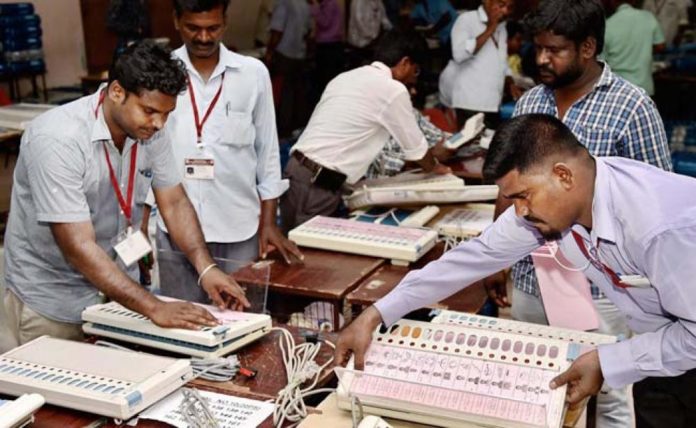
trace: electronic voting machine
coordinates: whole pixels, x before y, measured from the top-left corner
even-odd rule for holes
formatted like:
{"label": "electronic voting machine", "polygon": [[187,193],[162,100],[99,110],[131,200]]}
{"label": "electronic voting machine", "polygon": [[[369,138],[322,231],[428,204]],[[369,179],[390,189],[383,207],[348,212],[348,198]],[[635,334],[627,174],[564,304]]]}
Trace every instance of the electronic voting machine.
{"label": "electronic voting machine", "polygon": [[405,320],[399,321],[389,328],[379,328],[365,358],[365,371],[352,371],[352,359],[347,368],[336,368],[339,377],[338,402],[340,408],[349,411],[358,399],[366,413],[423,423],[428,425],[454,427],[475,424],[492,427],[560,428],[564,423],[566,387],[550,390],[549,382],[568,367],[583,350],[600,343],[612,343],[615,337],[582,332],[550,332],[552,328],[524,323],[444,311],[433,323]]}
{"label": "electronic voting machine", "polygon": [[441,175],[429,173],[404,173],[393,177],[361,181],[357,183],[354,192],[344,198],[347,207],[352,210],[363,208],[369,206],[396,206],[408,204],[418,204],[422,205],[484,201],[495,200],[498,194],[498,187],[494,185],[465,185],[464,180],[451,174]]}
{"label": "electronic voting machine", "polygon": [[[272,324],[270,315],[225,310],[209,305],[202,305],[222,323],[217,327],[204,327],[199,330],[192,330],[173,328],[163,328],[156,325],[148,318],[115,302],[89,306],[82,312],[83,329],[86,333],[115,339],[192,356],[208,358],[219,357],[228,354],[261,337],[270,331]],[[164,301],[177,301],[177,299],[161,296],[157,296]]]}
{"label": "electronic voting machine", "polygon": [[390,258],[394,264],[401,265],[416,261],[434,247],[437,239],[437,232],[429,229],[395,226],[371,223],[347,219],[320,216],[316,216],[308,221],[289,232],[289,239],[302,246],[383,258]]}
{"label": "electronic voting machine", "polygon": [[0,108],[0,127],[20,130],[24,130],[31,121],[40,115],[56,107],[55,105],[43,104],[19,103],[1,107]]}
{"label": "electronic voting machine", "polygon": [[461,131],[454,134],[445,142],[445,147],[449,149],[456,149],[472,140],[484,131],[485,127],[485,117],[484,113],[477,113],[466,121],[464,126]]}
{"label": "electronic voting machine", "polygon": [[466,208],[459,208],[449,212],[434,225],[434,229],[438,231],[439,235],[460,240],[472,238],[479,235],[489,226],[494,222],[494,218],[495,204],[467,204]]}
{"label": "electronic voting machine", "polygon": [[46,402],[41,395],[34,393],[23,395],[12,401],[0,399],[0,428],[22,428],[27,426],[33,422],[33,414]]}
{"label": "electronic voting machine", "polygon": [[163,357],[43,336],[10,351],[0,356],[0,393],[16,396],[29,393],[37,393],[44,397],[47,403],[118,419],[129,419],[185,384],[194,376],[188,360]]}

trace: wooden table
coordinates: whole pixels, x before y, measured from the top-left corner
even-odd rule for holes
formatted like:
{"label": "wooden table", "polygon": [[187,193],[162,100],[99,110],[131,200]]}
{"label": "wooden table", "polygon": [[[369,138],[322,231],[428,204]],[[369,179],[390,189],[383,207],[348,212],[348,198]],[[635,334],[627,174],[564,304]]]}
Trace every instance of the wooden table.
{"label": "wooden table", "polygon": [[[233,396],[237,396],[262,401],[273,399],[282,388],[286,385],[285,372],[278,342],[279,332],[274,331],[240,350],[237,355],[243,367],[253,368],[259,371],[254,379],[248,379],[238,375],[233,382],[211,382],[203,380],[193,380],[187,386]],[[112,419],[91,414],[49,405],[45,405],[37,412],[35,424],[29,425],[33,428],[83,428],[87,426],[116,427]],[[316,388],[324,386],[333,379],[333,370],[329,368],[322,371]],[[321,365],[325,363],[333,356],[333,351],[327,346],[323,346],[316,362]],[[303,343],[306,330],[287,326],[282,326],[291,332],[297,343]],[[141,420],[136,427],[168,427],[168,424],[150,420]],[[330,333],[322,333],[320,338],[335,342],[337,335]],[[260,426],[266,428],[273,427],[272,421],[270,417]]]}
{"label": "wooden table", "polygon": [[4,143],[7,141],[18,141],[23,133],[23,131],[15,129],[8,128],[4,128],[0,127],[0,143]]}
{"label": "wooden table", "polygon": [[[257,375],[253,379],[248,379],[242,376],[237,376],[233,381],[225,382],[213,382],[199,379],[192,381],[189,385],[210,391],[228,395],[233,395],[263,401],[275,398],[280,390],[286,386],[285,369],[279,344],[280,332],[274,331],[250,345],[244,348],[238,355],[242,367],[249,368],[257,370]],[[333,355],[333,349],[323,344],[316,360],[317,364],[324,365]],[[317,388],[323,387],[333,379],[333,371],[331,366],[322,372],[317,383]],[[303,334],[310,330],[287,326],[280,326],[290,331],[298,344],[305,342]],[[338,334],[321,332],[319,340],[327,340],[335,344]]]}
{"label": "wooden table", "polygon": [[[384,264],[361,282],[356,289],[346,296],[345,303],[351,307],[351,313],[355,308],[359,310],[374,303],[383,297],[398,285],[401,280],[413,269],[420,269],[430,262],[439,258],[442,254],[444,243],[438,243],[435,247],[411,267],[407,267]],[[438,303],[429,307],[474,313],[478,312],[485,302],[487,295],[483,283],[480,281]]]}
{"label": "wooden table", "polygon": [[[368,275],[384,264],[386,260],[370,257],[301,247],[304,257],[304,264],[296,264],[288,265],[279,259],[273,259],[269,283],[269,291],[285,296],[301,296],[330,302],[334,304],[333,325],[338,327],[341,310],[345,296],[359,285],[364,279]],[[244,279],[244,271],[237,271],[234,277]]]}

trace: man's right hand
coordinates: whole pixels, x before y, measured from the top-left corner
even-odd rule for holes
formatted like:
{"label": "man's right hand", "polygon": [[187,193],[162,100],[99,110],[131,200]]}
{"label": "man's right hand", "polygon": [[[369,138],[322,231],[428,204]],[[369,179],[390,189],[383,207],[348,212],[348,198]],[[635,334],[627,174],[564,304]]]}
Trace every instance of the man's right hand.
{"label": "man's right hand", "polygon": [[445,165],[438,163],[434,166],[434,167],[431,172],[435,174],[441,175],[452,174],[452,169],[449,167]]}
{"label": "man's right hand", "polygon": [[501,7],[495,3],[493,3],[488,17],[488,27],[494,30],[497,29],[498,25],[506,18],[507,12],[507,8]]}
{"label": "man's right hand", "polygon": [[379,311],[373,306],[371,306],[341,332],[337,340],[334,359],[334,364],[344,366],[346,365],[352,353],[354,356],[354,365],[356,370],[364,370],[365,355],[372,341],[372,333],[375,329],[382,321]]}
{"label": "man's right hand", "polygon": [[502,308],[511,306],[510,302],[507,295],[507,277],[506,272],[502,271],[488,277],[483,280],[488,296],[497,306]]}
{"label": "man's right hand", "polygon": [[157,325],[166,328],[181,328],[193,330],[198,330],[202,327],[213,327],[219,324],[218,320],[208,311],[202,307],[189,302],[167,302],[159,301],[155,306],[151,313],[146,315]]}

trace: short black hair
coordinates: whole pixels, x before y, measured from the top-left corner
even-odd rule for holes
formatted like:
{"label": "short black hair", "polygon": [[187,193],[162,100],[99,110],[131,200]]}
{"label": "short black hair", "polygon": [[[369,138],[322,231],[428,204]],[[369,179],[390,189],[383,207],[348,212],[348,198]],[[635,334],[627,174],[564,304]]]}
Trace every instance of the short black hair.
{"label": "short black hair", "polygon": [[541,163],[551,156],[561,154],[572,156],[588,151],[577,139],[567,126],[554,116],[541,114],[529,114],[516,117],[504,123],[496,132],[488,150],[483,169],[484,180],[491,182],[499,179],[514,170],[524,173],[532,167]]}
{"label": "short black hair", "polygon": [[379,61],[390,67],[397,65],[404,57],[408,57],[413,62],[420,65],[424,64],[428,55],[428,47],[424,38],[414,31],[407,31],[393,30],[384,34],[380,39],[375,49],[374,61]]}
{"label": "short black hair", "polygon": [[537,9],[529,13],[524,19],[524,23],[530,34],[535,35],[545,31],[551,31],[553,34],[563,36],[574,42],[577,47],[590,36],[596,40],[596,50],[595,55],[601,54],[604,45],[605,29],[605,14],[603,6],[600,0],[546,0],[541,2]]}
{"label": "short black hair", "polygon": [[223,6],[223,13],[225,15],[231,0],[172,0],[175,14],[178,18],[185,12],[197,13],[209,11],[221,5]]}
{"label": "short black hair", "polygon": [[109,83],[116,81],[128,92],[139,94],[144,90],[151,91],[157,90],[167,95],[176,96],[186,89],[187,81],[187,74],[183,62],[173,57],[169,49],[159,45],[153,41],[147,39],[130,44],[114,61],[109,72]]}
{"label": "short black hair", "polygon": [[518,34],[523,34],[523,27],[520,22],[514,21],[508,21],[506,24],[507,35],[508,39],[511,39]]}

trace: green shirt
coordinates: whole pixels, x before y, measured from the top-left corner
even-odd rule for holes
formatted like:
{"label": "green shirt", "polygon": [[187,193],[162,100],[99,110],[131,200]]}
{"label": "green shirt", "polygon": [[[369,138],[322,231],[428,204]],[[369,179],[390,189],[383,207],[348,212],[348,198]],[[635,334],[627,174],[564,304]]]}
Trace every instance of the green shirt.
{"label": "green shirt", "polygon": [[661,44],[665,41],[663,33],[654,15],[650,12],[634,8],[627,4],[623,4],[617,10],[606,22],[605,44],[603,56],[614,72],[634,84],[642,88],[650,95],[654,95],[654,85],[652,75],[653,46]]}

